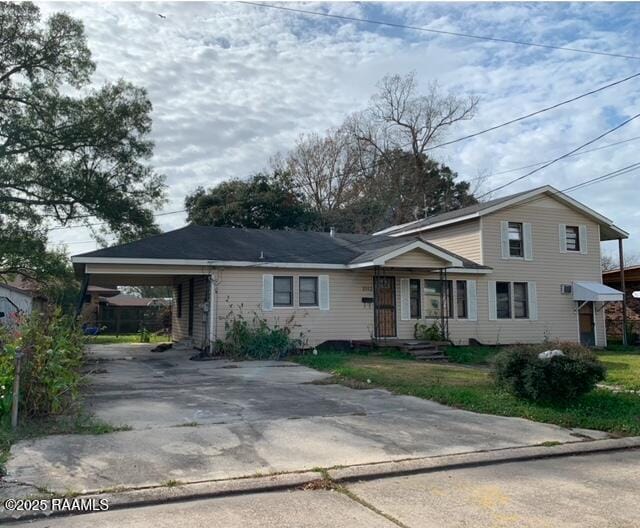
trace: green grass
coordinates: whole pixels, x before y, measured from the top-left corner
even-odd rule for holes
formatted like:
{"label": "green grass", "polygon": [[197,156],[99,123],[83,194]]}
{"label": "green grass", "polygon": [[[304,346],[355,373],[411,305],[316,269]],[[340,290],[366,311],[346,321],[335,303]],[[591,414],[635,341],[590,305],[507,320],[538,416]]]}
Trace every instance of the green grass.
{"label": "green grass", "polygon": [[475,364],[484,365],[488,364],[493,356],[500,351],[500,347],[478,346],[449,346],[444,351],[450,361],[454,363],[465,364]]}
{"label": "green grass", "polygon": [[[86,344],[110,344],[133,343],[140,343],[140,334],[134,334],[108,335],[91,336],[86,336]],[[170,336],[151,334],[150,337],[150,342],[155,343],[170,342]]]}
{"label": "green grass", "polygon": [[603,362],[607,369],[606,383],[624,388],[622,389],[640,391],[640,349],[620,346],[617,350],[602,352],[598,354],[599,359]]}
{"label": "green grass", "polygon": [[436,401],[451,406],[477,412],[506,416],[515,416],[567,427],[578,427],[602,430],[621,435],[640,434],[640,395],[616,393],[602,389],[593,391],[568,405],[531,403],[495,389],[488,372],[478,369],[452,365],[442,365],[401,360],[372,355],[341,353],[325,353],[326,354],[300,356],[294,360],[307,366],[332,373],[336,382],[348,385],[354,381],[362,384],[371,381],[367,386],[385,388],[395,393],[415,396]]}

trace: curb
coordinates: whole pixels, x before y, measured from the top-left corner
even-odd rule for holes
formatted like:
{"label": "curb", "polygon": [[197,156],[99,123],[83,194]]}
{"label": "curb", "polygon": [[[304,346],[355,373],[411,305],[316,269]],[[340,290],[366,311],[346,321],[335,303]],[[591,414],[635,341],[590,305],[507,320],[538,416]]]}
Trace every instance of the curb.
{"label": "curb", "polygon": [[[582,441],[550,446],[531,446],[394,461],[358,465],[327,470],[326,475],[335,482],[340,483],[406,476],[410,475],[500,464],[612,452],[640,448],[640,437],[625,437],[627,438]],[[76,498],[99,500],[109,499],[109,511],[177,502],[184,502],[238,495],[294,490],[323,477],[319,471],[301,471],[261,477],[252,477],[181,484],[174,487],[149,487],[113,493],[97,493],[82,495]],[[0,522],[4,525],[39,519],[95,513],[91,511],[72,512],[66,511],[48,512],[38,511],[26,512],[22,515],[0,509]]]}

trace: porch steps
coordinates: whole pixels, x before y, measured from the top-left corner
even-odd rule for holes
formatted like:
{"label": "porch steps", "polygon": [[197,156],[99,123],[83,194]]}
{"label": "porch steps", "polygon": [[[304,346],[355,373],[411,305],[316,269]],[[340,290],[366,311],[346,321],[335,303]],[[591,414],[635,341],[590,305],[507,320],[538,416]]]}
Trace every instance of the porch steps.
{"label": "porch steps", "polygon": [[384,339],[378,339],[380,340],[362,341],[353,342],[353,345],[374,348],[394,348],[405,352],[413,356],[416,360],[425,361],[439,361],[446,362],[448,358],[441,351],[441,347],[446,347],[449,343],[445,342],[418,340]]}

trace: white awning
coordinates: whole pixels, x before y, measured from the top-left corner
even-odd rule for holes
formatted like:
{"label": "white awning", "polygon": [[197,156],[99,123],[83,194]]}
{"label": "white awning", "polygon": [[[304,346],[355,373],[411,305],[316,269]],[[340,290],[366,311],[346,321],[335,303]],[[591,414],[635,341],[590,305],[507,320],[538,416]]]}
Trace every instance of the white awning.
{"label": "white awning", "polygon": [[618,301],[622,301],[623,297],[622,292],[597,282],[573,282],[573,299],[576,301],[597,301],[601,302]]}

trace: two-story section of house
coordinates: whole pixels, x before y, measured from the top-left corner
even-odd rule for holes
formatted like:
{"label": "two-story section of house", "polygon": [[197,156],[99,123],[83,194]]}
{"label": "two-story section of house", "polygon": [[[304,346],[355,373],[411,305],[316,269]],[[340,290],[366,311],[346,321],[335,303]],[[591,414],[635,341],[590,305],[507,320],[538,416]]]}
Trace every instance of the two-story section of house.
{"label": "two-story section of house", "polygon": [[[450,306],[447,310],[449,336],[455,343],[463,343],[471,339],[488,344],[527,342],[540,342],[546,339],[577,341],[593,346],[606,346],[604,305],[609,302],[621,300],[621,293],[602,285],[600,241],[627,238],[628,234],[603,216],[550,186],[545,186],[384,230],[378,234],[395,237],[416,236],[490,268],[492,273],[471,277],[457,276],[444,285]],[[469,280],[474,280],[476,313],[470,318],[463,301],[468,296]]]}

